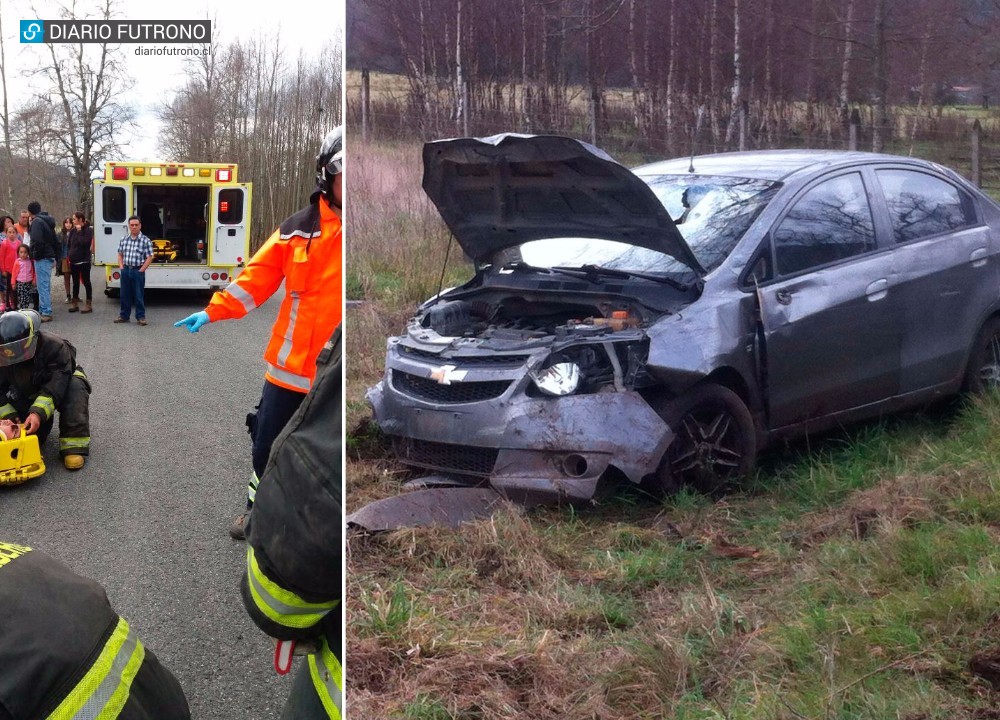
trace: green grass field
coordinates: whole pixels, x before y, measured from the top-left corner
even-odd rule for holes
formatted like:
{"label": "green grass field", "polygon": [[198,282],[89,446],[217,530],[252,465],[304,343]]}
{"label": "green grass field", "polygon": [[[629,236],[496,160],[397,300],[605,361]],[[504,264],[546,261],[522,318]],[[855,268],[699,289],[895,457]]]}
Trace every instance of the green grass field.
{"label": "green grass field", "polygon": [[[349,539],[348,697],[351,717],[432,720],[663,718],[698,720],[982,720],[1000,717],[1000,692],[968,668],[976,654],[1000,657],[1000,397],[987,397],[865,425],[772,450],[744,489],[718,500],[686,492],[660,503],[633,490],[588,508],[549,508],[524,515],[510,511],[456,530],[414,529]],[[415,144],[363,144],[353,141],[350,167],[347,257],[349,293],[367,302],[347,312],[349,464],[348,510],[396,493],[410,474],[389,456],[371,426],[363,391],[381,377],[386,337],[399,331],[420,301],[470,276],[471,270],[420,189],[419,147]]]}

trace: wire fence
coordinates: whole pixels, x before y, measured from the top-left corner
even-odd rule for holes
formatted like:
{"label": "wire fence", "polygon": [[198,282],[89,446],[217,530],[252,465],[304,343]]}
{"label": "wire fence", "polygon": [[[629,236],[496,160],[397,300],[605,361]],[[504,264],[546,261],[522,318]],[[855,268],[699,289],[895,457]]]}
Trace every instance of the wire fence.
{"label": "wire fence", "polygon": [[601,103],[599,111],[578,94],[569,94],[547,108],[536,101],[526,113],[524,96],[516,91],[478,97],[469,107],[467,117],[457,117],[453,106],[446,98],[418,106],[407,93],[381,94],[363,105],[359,86],[349,87],[346,110],[348,126],[371,141],[420,141],[465,135],[484,136],[506,132],[566,135],[593,142],[625,164],[634,165],[665,158],[740,150],[789,148],[873,150],[876,131],[880,130],[883,152],[926,159],[950,167],[969,179],[977,179],[984,190],[1000,200],[1000,111],[975,107],[893,106],[880,129],[875,106],[857,106],[854,131],[846,113],[841,108],[796,102],[748,103],[734,113],[731,106],[708,107],[700,103],[675,101],[671,107],[655,98],[635,98],[623,92],[610,93]]}

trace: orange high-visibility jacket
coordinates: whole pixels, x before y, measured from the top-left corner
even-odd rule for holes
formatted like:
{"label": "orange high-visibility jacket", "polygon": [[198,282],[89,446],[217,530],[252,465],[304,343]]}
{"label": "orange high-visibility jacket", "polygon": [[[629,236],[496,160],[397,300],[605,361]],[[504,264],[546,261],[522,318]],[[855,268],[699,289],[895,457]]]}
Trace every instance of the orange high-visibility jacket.
{"label": "orange high-visibility jacket", "polygon": [[340,323],[342,314],[342,243],[340,216],[321,199],[286,219],[250,260],[240,275],[224,290],[215,294],[205,311],[211,321],[238,318],[262,304],[285,282],[285,294],[264,355],[267,364],[266,379],[279,386],[304,393],[309,391],[315,378],[317,356]]}

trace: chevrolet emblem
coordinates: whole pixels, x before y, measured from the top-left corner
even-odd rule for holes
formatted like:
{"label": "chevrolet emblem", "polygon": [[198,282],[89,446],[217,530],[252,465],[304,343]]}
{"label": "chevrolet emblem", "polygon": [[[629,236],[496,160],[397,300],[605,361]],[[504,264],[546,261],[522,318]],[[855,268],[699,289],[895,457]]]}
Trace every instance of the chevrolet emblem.
{"label": "chevrolet emblem", "polygon": [[453,365],[446,365],[436,368],[431,371],[430,378],[443,385],[449,385],[453,382],[459,382],[463,380],[467,374],[467,370],[457,370],[457,367]]}

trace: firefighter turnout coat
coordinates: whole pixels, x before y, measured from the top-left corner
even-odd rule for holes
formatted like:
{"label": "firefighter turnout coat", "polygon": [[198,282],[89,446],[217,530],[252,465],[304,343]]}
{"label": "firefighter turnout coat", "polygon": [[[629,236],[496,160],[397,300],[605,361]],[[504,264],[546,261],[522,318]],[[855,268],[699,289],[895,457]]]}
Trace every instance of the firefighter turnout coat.
{"label": "firefighter turnout coat", "polygon": [[342,370],[341,337],[339,328],[318,356],[316,383],[274,444],[248,524],[248,565],[241,584],[243,601],[254,622],[269,636],[286,640],[319,639],[319,652],[308,656],[308,667],[313,689],[327,718],[341,718],[343,680],[341,670],[343,628],[341,603],[343,542],[342,465]]}
{"label": "firefighter turnout coat", "polygon": [[190,720],[188,705],[178,682],[144,646],[128,623],[115,613],[100,585],[73,572],[68,566],[48,555],[22,545],[0,542],[0,676],[0,720]]}
{"label": "firefighter turnout coat", "polygon": [[320,199],[285,220],[250,260],[237,278],[224,290],[215,294],[206,310],[210,321],[239,318],[265,302],[285,281],[285,294],[264,355],[267,380],[287,389],[304,393],[309,391],[316,375],[316,359],[324,344],[340,324],[342,309],[342,244],[340,215]]}
{"label": "firefighter turnout coat", "polygon": [[0,419],[13,419],[18,416],[22,421],[33,411],[43,420],[38,434],[40,443],[47,437],[56,409],[60,414],[60,454],[64,456],[69,454],[88,455],[90,443],[89,408],[90,383],[82,369],[76,365],[76,349],[70,342],[58,336],[39,331],[36,338],[37,345],[34,357],[30,360],[10,366],[0,366],[0,415]]}

